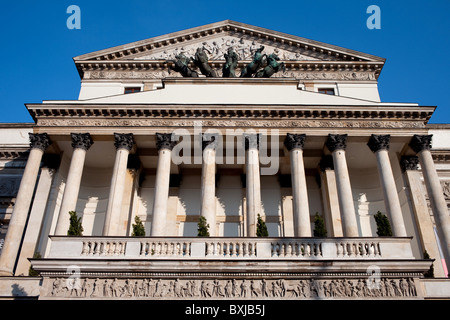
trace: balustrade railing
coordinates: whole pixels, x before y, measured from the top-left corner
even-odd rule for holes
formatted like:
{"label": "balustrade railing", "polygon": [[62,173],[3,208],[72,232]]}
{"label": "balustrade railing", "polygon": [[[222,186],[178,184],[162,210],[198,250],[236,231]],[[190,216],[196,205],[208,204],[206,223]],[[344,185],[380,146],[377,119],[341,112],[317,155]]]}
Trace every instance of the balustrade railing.
{"label": "balustrade railing", "polygon": [[62,258],[75,257],[79,258],[132,259],[293,259],[413,259],[409,237],[363,238],[245,238],[211,237],[205,238],[195,237],[73,237],[51,236],[51,247],[47,258]]}
{"label": "balustrade railing", "polygon": [[92,240],[82,241],[82,250],[81,255],[84,256],[123,256],[125,252],[126,248],[126,240],[112,240],[114,239],[109,240],[103,239],[105,240]]}

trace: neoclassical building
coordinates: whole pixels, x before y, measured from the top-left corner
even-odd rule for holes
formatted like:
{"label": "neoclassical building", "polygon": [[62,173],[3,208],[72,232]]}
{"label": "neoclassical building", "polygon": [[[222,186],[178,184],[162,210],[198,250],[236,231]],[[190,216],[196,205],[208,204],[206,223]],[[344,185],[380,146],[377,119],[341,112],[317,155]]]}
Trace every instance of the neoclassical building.
{"label": "neoclassical building", "polygon": [[[26,105],[35,123],[0,125],[0,182],[2,251],[0,258],[0,296],[54,299],[418,299],[450,297],[450,283],[447,277],[450,264],[450,125],[427,124],[436,107],[380,101],[377,81],[386,59],[372,55],[266,29],[228,20],[78,56],[73,59],[82,81],[78,100],[46,100]],[[80,236],[68,236],[71,212],[76,212],[84,230]],[[392,232],[391,236],[378,236],[377,212],[387,217]],[[209,237],[197,236],[201,216],[207,220]],[[146,235],[134,235],[137,216],[142,222]],[[325,222],[326,236],[317,234],[320,219]],[[257,236],[264,225],[269,233],[265,238]]]}

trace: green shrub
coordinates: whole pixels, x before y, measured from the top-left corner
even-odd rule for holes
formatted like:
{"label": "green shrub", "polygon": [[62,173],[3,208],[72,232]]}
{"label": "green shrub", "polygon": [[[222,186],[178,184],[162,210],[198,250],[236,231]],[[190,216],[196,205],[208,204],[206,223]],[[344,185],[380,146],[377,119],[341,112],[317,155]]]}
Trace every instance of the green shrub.
{"label": "green shrub", "polygon": [[261,214],[258,214],[257,221],[257,225],[256,236],[259,237],[268,237],[269,234],[268,233],[267,227],[265,223],[262,219],[260,215]]}
{"label": "green shrub", "polygon": [[325,226],[325,222],[323,218],[316,212],[314,220],[314,229],[313,233],[315,237],[326,237],[327,235],[327,231]]}
{"label": "green shrub", "polygon": [[377,226],[377,235],[380,236],[393,236],[392,232],[389,220],[388,220],[387,216],[378,211],[376,215],[374,216]]}
{"label": "green shrub", "polygon": [[138,217],[140,216],[135,216],[135,224],[132,224],[133,231],[132,232],[132,236],[141,237],[141,236],[145,236],[145,229],[142,220]]}
{"label": "green shrub", "polygon": [[69,212],[70,218],[70,225],[67,234],[69,236],[82,236],[83,230],[84,232],[81,221],[81,217],[79,218],[78,219],[77,214],[75,211],[71,211]]}
{"label": "green shrub", "polygon": [[207,221],[205,217],[201,216],[199,219],[198,226],[198,236],[201,237],[208,237],[210,236],[209,231],[209,224],[207,224]]}

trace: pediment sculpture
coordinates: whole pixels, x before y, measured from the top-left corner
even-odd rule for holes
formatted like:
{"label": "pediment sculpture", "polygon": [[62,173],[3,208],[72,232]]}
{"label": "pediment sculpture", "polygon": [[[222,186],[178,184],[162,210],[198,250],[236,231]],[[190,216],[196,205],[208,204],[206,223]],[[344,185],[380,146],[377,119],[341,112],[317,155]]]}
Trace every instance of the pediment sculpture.
{"label": "pediment sculpture", "polygon": [[[192,59],[195,67],[199,68],[201,73],[207,77],[218,77],[216,71],[210,66],[208,56],[205,52],[212,53],[208,49],[203,46],[196,49],[195,57],[188,57],[182,52],[176,55],[174,59],[170,59],[166,60],[166,63],[172,62],[174,66],[169,65],[168,69],[169,75],[172,69],[173,70],[180,73],[184,77],[197,77],[199,76],[197,72],[189,67],[189,64]],[[274,53],[268,55],[262,53],[265,47],[261,45],[255,52],[253,59],[241,72],[240,77],[245,78],[249,78],[253,77],[260,78],[269,78],[275,73],[281,70],[285,71],[286,70],[284,62],[279,62],[280,60],[279,56]],[[222,69],[222,78],[232,78],[236,77],[236,71],[238,64],[239,57],[233,47],[229,47],[226,54],[224,54],[225,62]]]}

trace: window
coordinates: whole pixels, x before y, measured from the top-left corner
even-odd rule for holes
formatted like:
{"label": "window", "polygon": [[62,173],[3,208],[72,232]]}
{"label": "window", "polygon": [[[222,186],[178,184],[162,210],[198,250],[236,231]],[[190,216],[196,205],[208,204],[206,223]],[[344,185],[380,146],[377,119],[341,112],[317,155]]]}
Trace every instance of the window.
{"label": "window", "polygon": [[124,93],[126,94],[140,92],[141,90],[141,88],[139,87],[125,87]]}
{"label": "window", "polygon": [[318,91],[320,93],[332,95],[335,95],[334,89],[332,88],[319,88]]}

